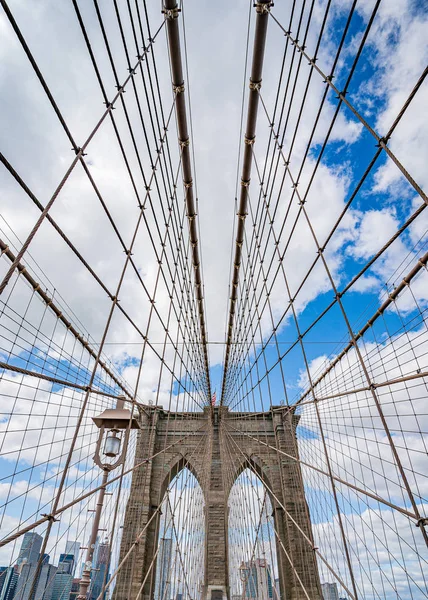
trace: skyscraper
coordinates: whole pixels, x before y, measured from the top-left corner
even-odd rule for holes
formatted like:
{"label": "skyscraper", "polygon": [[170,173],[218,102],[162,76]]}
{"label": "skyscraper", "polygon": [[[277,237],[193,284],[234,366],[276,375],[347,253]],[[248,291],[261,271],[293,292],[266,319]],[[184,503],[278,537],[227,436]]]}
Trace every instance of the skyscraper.
{"label": "skyscraper", "polygon": [[18,567],[16,566],[12,566],[7,568],[3,575],[2,572],[2,578],[4,577],[2,588],[0,594],[0,600],[12,600],[14,597],[19,576]]}
{"label": "skyscraper", "polygon": [[42,544],[43,538],[38,534],[34,532],[28,532],[24,534],[19,555],[16,564],[19,565],[26,563],[35,564],[38,560]]}
{"label": "skyscraper", "polygon": [[243,585],[244,597],[248,599],[267,600],[271,600],[273,597],[273,581],[270,567],[267,560],[258,558],[250,562],[242,562],[240,569],[240,575]]}
{"label": "skyscraper", "polygon": [[47,557],[47,560],[45,560],[40,571],[38,582],[36,589],[34,600],[52,600],[53,585],[57,571],[57,567],[49,563],[49,557]]}
{"label": "skyscraper", "polygon": [[80,542],[76,541],[67,541],[66,544],[65,550],[65,554],[70,554],[74,556],[74,569],[73,574],[74,572],[79,558],[80,548]]}
{"label": "skyscraper", "polygon": [[72,587],[73,577],[75,566],[74,554],[60,554],[58,568],[53,581],[51,600],[68,600]]}
{"label": "skyscraper", "polygon": [[336,583],[322,583],[321,586],[323,598],[323,600],[339,600],[337,585]]}
{"label": "skyscraper", "polygon": [[[24,562],[20,565],[20,569],[19,578],[16,587],[14,598],[14,600],[29,600],[31,591],[34,586],[33,585],[34,578],[36,574],[37,568],[37,562],[31,563]],[[34,589],[32,597],[34,599]]]}
{"label": "skyscraper", "polygon": [[101,593],[104,584],[108,579],[109,560],[110,552],[110,545],[108,541],[103,542],[105,543],[99,543],[96,554],[96,558],[94,562],[94,568],[91,575],[90,600],[96,600]]}
{"label": "skyscraper", "polygon": [[59,562],[58,567],[58,572],[61,573],[73,574],[74,571],[75,559],[73,554],[60,554]]}
{"label": "skyscraper", "polygon": [[2,591],[6,578],[8,567],[2,566],[4,567],[0,567],[0,596]]}
{"label": "skyscraper", "polygon": [[51,600],[68,600],[72,589],[73,577],[72,573],[63,573],[57,572],[55,575],[52,586]]}
{"label": "skyscraper", "polygon": [[74,578],[72,582],[71,592],[70,593],[69,600],[77,600],[77,597],[79,594],[80,579],[78,578]]}
{"label": "skyscraper", "polygon": [[170,572],[172,549],[172,538],[161,538],[160,541],[157,562],[155,585],[155,594],[154,596],[155,600],[169,600],[169,588]]}
{"label": "skyscraper", "polygon": [[20,572],[14,597],[14,600],[52,600],[53,581],[57,571],[57,567],[49,564],[49,555],[44,554],[43,561],[35,583],[34,580],[37,570],[37,563],[23,563],[20,568]]}

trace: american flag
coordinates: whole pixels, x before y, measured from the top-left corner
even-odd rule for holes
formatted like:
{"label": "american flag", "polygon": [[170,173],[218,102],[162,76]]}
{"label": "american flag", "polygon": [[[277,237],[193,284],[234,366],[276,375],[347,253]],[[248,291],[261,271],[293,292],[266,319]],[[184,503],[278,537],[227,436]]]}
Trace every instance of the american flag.
{"label": "american flag", "polygon": [[212,396],[211,402],[212,406],[215,406],[216,402],[216,391],[215,391]]}

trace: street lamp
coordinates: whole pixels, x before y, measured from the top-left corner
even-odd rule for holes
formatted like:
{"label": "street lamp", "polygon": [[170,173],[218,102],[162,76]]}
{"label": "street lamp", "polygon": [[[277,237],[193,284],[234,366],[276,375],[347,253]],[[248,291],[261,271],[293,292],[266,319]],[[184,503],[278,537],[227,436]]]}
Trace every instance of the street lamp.
{"label": "street lamp", "polygon": [[[139,423],[130,410],[124,408],[125,397],[119,396],[114,409],[107,409],[99,415],[92,418],[99,430],[99,434],[93,460],[103,471],[102,487],[99,491],[89,544],[87,550],[86,559],[79,586],[78,600],[86,600],[91,578],[92,563],[99,527],[108,477],[109,472],[124,463],[131,429],[139,429]],[[104,439],[104,444],[101,457],[101,449]],[[112,462],[107,459],[117,459]]]}
{"label": "street lamp", "polygon": [[[137,420],[132,414],[130,410],[124,408],[124,397],[119,397],[115,409],[107,409],[99,415],[92,418],[93,421],[100,430],[94,457],[94,462],[101,468],[108,471],[112,470],[121,464],[125,457],[129,437],[131,429],[138,429],[139,425]],[[121,444],[122,446],[122,452],[115,462],[105,462],[100,455],[101,448],[106,429],[107,433],[104,442],[103,455],[108,458],[115,458],[119,455]],[[121,431],[125,431],[124,436],[121,435]],[[122,436],[124,444],[122,444]]]}

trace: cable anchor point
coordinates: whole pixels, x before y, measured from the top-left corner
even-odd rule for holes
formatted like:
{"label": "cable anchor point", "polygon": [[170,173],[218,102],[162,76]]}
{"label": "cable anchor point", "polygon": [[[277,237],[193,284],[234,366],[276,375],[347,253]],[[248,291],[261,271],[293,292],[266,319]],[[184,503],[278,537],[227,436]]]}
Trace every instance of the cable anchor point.
{"label": "cable anchor point", "polygon": [[184,93],[185,89],[184,80],[182,83],[177,85],[175,84],[173,84],[173,93],[177,95],[181,93]]}
{"label": "cable anchor point", "polygon": [[249,88],[253,91],[260,91],[262,82],[262,80],[258,81],[252,81],[250,78]]}
{"label": "cable anchor point", "polygon": [[163,15],[164,13],[165,19],[174,19],[178,18],[179,14],[182,10],[177,6],[171,9],[168,9],[164,6],[161,12],[162,12]]}
{"label": "cable anchor point", "polygon": [[269,2],[257,2],[253,5],[256,9],[256,13],[261,14],[267,14],[269,13],[272,6],[274,6],[273,2],[267,1]]}

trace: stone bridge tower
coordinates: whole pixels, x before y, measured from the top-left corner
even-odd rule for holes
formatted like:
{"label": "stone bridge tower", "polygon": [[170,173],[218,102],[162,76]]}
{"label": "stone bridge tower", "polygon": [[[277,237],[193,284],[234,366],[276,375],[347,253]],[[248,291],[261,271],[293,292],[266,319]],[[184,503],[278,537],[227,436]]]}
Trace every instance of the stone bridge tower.
{"label": "stone bridge tower", "polygon": [[159,505],[170,482],[185,466],[194,474],[201,486],[205,502],[205,564],[203,600],[230,600],[228,577],[228,499],[231,485],[245,468],[250,468],[265,484],[272,503],[280,584],[281,600],[302,600],[306,597],[299,579],[313,600],[321,600],[320,584],[313,549],[310,519],[304,492],[299,464],[290,457],[297,457],[296,428],[299,418],[285,407],[274,407],[268,413],[230,413],[226,407],[208,408],[200,413],[169,413],[158,407],[144,416],[137,443],[135,465],[150,456],[154,458],[134,471],[125,517],[120,556],[121,561],[139,535],[138,543],[118,574],[113,600],[126,600],[137,597],[141,600],[152,600],[154,595],[155,565],[160,516]]}

